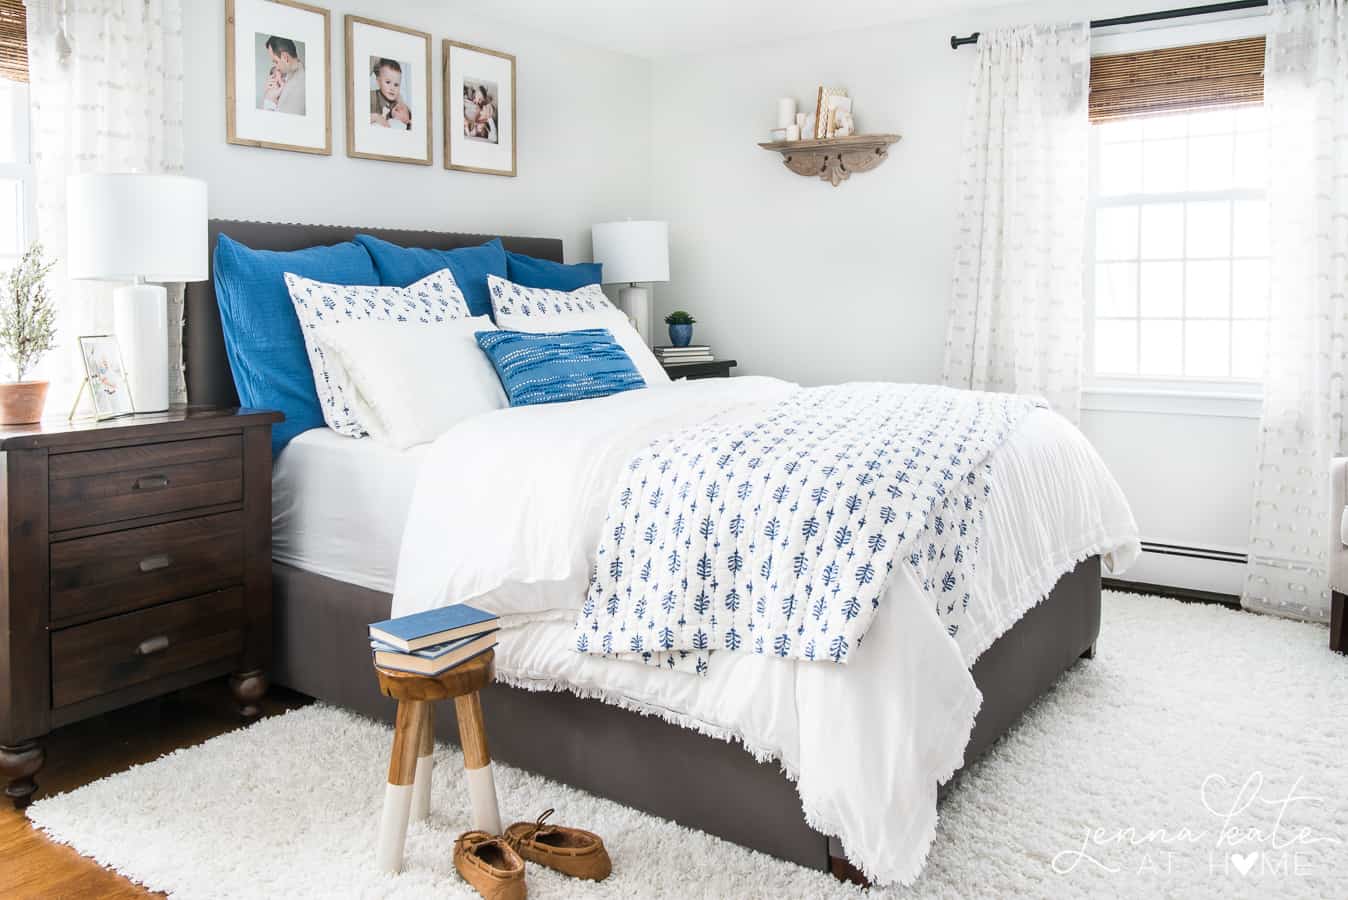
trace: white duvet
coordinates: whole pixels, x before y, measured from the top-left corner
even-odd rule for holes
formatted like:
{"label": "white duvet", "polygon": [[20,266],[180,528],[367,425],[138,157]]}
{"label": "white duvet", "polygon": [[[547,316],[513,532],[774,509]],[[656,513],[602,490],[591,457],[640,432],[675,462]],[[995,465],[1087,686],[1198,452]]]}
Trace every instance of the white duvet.
{"label": "white duvet", "polygon": [[865,643],[847,666],[726,653],[705,677],[661,671],[636,663],[585,656],[571,650],[574,615],[584,600],[592,559],[618,471],[636,451],[662,433],[718,415],[738,415],[780,399],[796,387],[776,379],[746,377],[688,382],[573,403],[499,410],[461,422],[432,445],[424,461],[403,536],[393,606],[395,616],[465,600],[503,615],[497,677],[528,689],[564,689],[650,714],[713,736],[740,741],[756,758],[777,760],[798,789],[806,819],[816,830],[839,837],[850,859],[876,883],[910,882],[919,874],[935,832],[937,787],[959,767],[981,697],[968,670],[978,655],[1082,559],[1099,553],[1116,573],[1139,552],[1136,525],[1119,488],[1080,432],[1051,411],[1036,410],[989,459],[993,489],[986,509],[984,546],[974,577],[978,615],[951,640],[909,566],[897,564]]}

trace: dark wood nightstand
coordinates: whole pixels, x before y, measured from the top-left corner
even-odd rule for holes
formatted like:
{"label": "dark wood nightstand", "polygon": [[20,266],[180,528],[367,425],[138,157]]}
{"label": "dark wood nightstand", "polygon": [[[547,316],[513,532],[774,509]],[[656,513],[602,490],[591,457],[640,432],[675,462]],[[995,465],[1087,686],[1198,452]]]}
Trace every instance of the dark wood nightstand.
{"label": "dark wood nightstand", "polygon": [[271,425],[283,418],[278,412],[180,406],[169,411],[101,422],[49,423],[0,429],[0,756],[0,775],[7,779],[6,795],[20,808],[30,802],[44,758],[41,739],[55,727],[226,674],[242,714],[251,718],[268,686],[264,672],[271,655]]}
{"label": "dark wood nightstand", "polygon": [[717,360],[710,362],[705,362],[677,365],[660,363],[671,379],[685,378],[691,380],[698,380],[708,378],[723,378],[730,377],[730,369],[737,366],[737,360]]}

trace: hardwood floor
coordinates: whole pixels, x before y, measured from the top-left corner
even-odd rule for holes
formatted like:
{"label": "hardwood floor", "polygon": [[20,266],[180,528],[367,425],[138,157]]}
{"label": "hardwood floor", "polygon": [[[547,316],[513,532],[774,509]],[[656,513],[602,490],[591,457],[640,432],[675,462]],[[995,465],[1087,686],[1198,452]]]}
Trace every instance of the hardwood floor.
{"label": "hardwood floor", "polygon": [[[226,681],[222,678],[154,700],[150,700],[53,731],[45,743],[48,760],[39,776],[41,797],[63,792],[156,758],[177,749],[194,745],[243,725],[234,708]],[[5,802],[0,807],[0,898],[110,897],[117,898],[157,896],[62,845],[54,844],[29,824],[24,814]],[[262,702],[263,716],[277,714],[309,703],[309,697],[275,688]]]}

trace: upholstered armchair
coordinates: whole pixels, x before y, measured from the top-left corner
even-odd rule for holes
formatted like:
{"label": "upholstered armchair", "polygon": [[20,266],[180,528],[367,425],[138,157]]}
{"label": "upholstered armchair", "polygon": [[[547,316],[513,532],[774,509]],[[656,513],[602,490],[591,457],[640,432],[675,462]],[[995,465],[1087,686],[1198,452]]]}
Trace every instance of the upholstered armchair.
{"label": "upholstered armchair", "polygon": [[1331,498],[1329,532],[1330,549],[1329,556],[1329,576],[1331,591],[1330,647],[1338,652],[1348,652],[1348,555],[1348,457],[1339,457],[1331,462]]}

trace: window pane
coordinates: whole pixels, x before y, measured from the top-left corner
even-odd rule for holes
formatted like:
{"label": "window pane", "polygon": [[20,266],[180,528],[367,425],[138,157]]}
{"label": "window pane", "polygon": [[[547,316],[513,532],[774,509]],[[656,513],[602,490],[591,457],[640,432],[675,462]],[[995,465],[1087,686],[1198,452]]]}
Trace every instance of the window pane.
{"label": "window pane", "polygon": [[1133,320],[1118,320],[1098,319],[1095,324],[1095,348],[1094,356],[1096,372],[1102,374],[1137,374],[1137,323]]}
{"label": "window pane", "polygon": [[1190,376],[1213,377],[1226,377],[1229,372],[1229,356],[1230,324],[1225,321],[1188,321],[1185,328],[1185,374]]}
{"label": "window pane", "polygon": [[1099,123],[1094,126],[1103,142],[1134,141],[1141,139],[1143,132],[1143,125],[1142,120],[1134,119],[1126,119],[1116,121]]}
{"label": "window pane", "polygon": [[1265,260],[1235,260],[1232,265],[1232,315],[1237,318],[1262,318],[1268,316],[1270,287],[1269,278],[1269,263]]}
{"label": "window pane", "polygon": [[1248,200],[1234,203],[1234,256],[1266,256],[1269,251],[1268,241],[1269,215],[1267,203],[1262,200]]}
{"label": "window pane", "polygon": [[1230,313],[1231,276],[1231,264],[1226,260],[1186,263],[1185,315],[1195,317],[1228,317]]}
{"label": "window pane", "polygon": [[1236,129],[1242,132],[1267,130],[1267,121],[1266,110],[1263,105],[1251,105],[1233,110],[1233,117]]}
{"label": "window pane", "polygon": [[[26,91],[22,91],[18,84],[4,79],[0,79],[0,163],[10,163],[27,162],[26,153],[22,146],[22,137],[16,125],[21,121],[16,117],[20,111],[20,105],[27,107]],[[21,152],[25,158],[20,159]]]}
{"label": "window pane", "polygon": [[1193,113],[1187,116],[1190,135],[1201,135],[1224,134],[1234,131],[1234,117],[1231,109],[1218,109],[1210,111]]}
{"label": "window pane", "polygon": [[1182,375],[1181,348],[1182,327],[1180,321],[1151,321],[1143,320],[1141,324],[1140,339],[1140,375]]}
{"label": "window pane", "polygon": [[22,182],[16,179],[0,178],[0,255],[19,255],[22,251],[22,228],[23,201]]}
{"label": "window pane", "polygon": [[1184,190],[1186,179],[1186,142],[1183,138],[1174,140],[1148,141],[1143,145],[1143,189],[1150,193],[1164,193]]}
{"label": "window pane", "polygon": [[1266,132],[1241,133],[1236,137],[1233,182],[1235,187],[1261,189],[1266,188],[1268,176],[1267,165],[1267,150],[1268,136]]}
{"label": "window pane", "polygon": [[1142,145],[1136,141],[1117,144],[1107,144],[1100,147],[1099,189],[1101,196],[1114,196],[1141,192],[1142,186]]}
{"label": "window pane", "polygon": [[1232,345],[1231,376],[1239,378],[1262,378],[1265,373],[1265,361],[1266,324],[1261,321],[1237,321],[1232,323]]}
{"label": "window pane", "polygon": [[1137,257],[1137,236],[1138,211],[1136,207],[1112,207],[1098,210],[1096,217],[1096,257],[1102,260],[1133,259]]}
{"label": "window pane", "polygon": [[1141,209],[1141,256],[1145,259],[1175,259],[1183,257],[1184,221],[1184,211],[1182,203],[1151,205]]}
{"label": "window pane", "polygon": [[1224,201],[1191,203],[1187,205],[1186,250],[1189,258],[1204,258],[1229,256],[1231,244],[1230,204]]}
{"label": "window pane", "polygon": [[1095,304],[1095,315],[1101,317],[1132,316],[1137,314],[1138,275],[1136,263],[1105,263],[1096,265],[1094,290]]}
{"label": "window pane", "polygon": [[1144,125],[1144,137],[1149,140],[1160,138],[1183,138],[1187,132],[1187,117],[1182,115],[1165,115],[1145,118],[1141,120]]}
{"label": "window pane", "polygon": [[1140,291],[1141,316],[1180,317],[1183,313],[1183,262],[1143,262],[1141,266]]}
{"label": "window pane", "polygon": [[1233,178],[1234,137],[1230,134],[1192,138],[1189,143],[1189,170],[1188,189],[1201,191],[1230,189]]}

